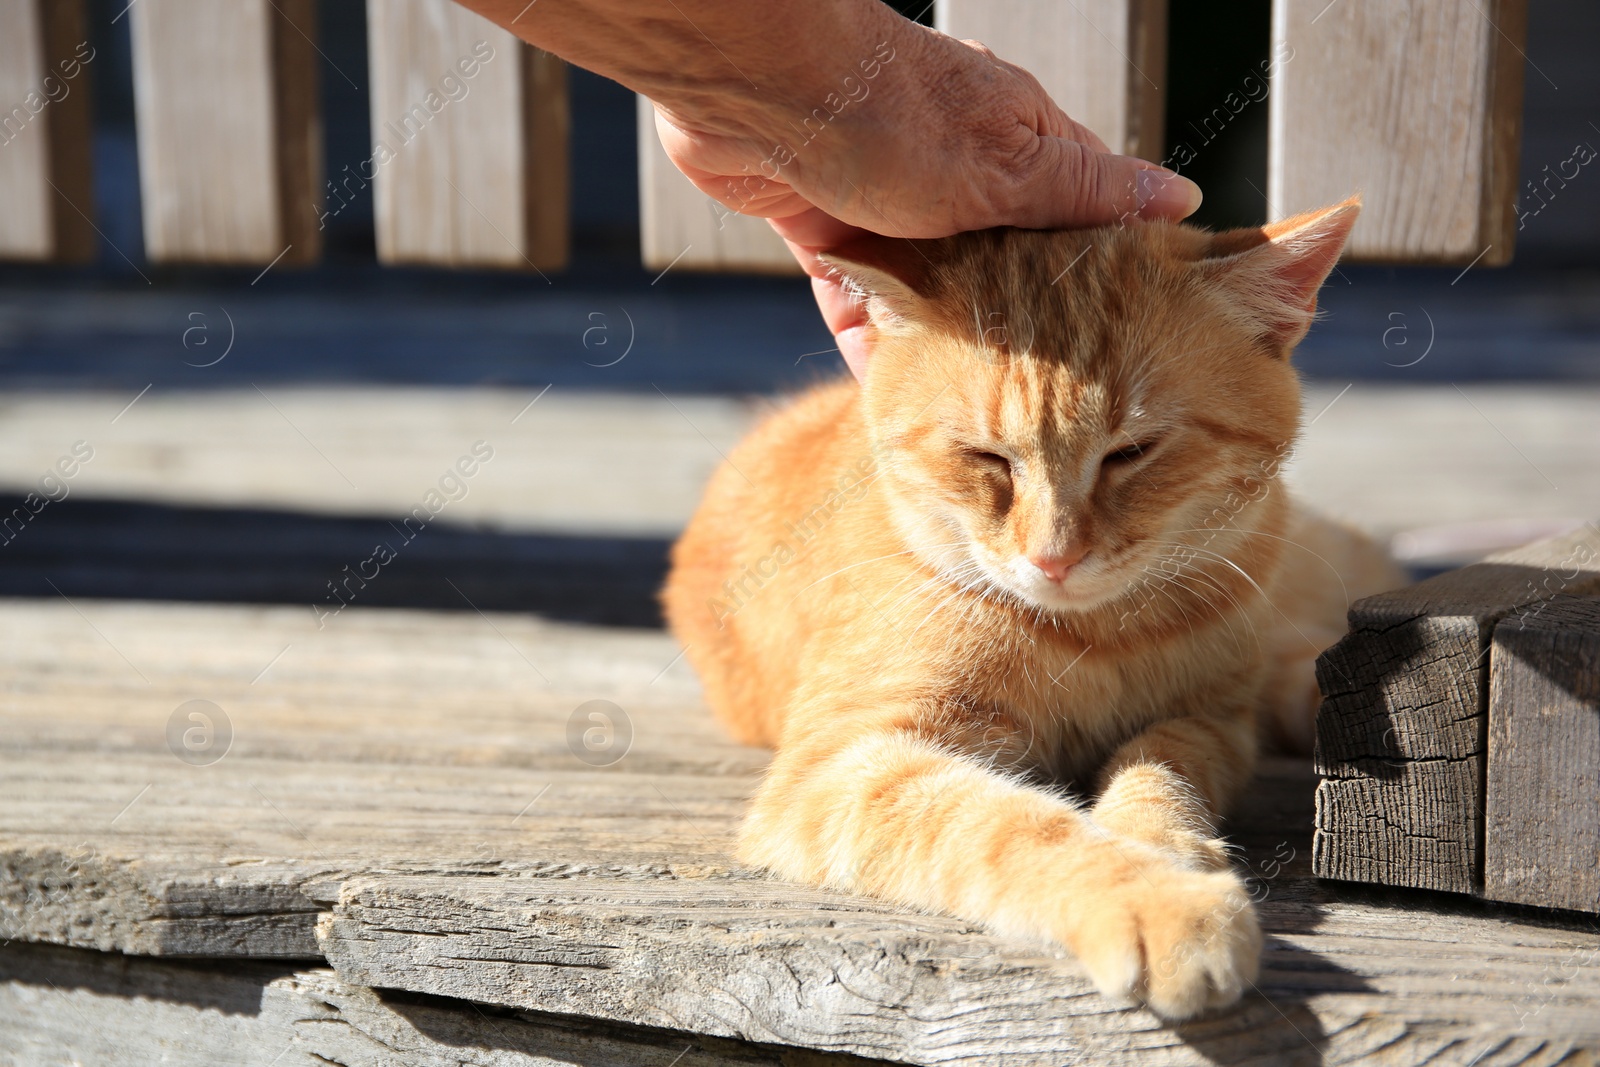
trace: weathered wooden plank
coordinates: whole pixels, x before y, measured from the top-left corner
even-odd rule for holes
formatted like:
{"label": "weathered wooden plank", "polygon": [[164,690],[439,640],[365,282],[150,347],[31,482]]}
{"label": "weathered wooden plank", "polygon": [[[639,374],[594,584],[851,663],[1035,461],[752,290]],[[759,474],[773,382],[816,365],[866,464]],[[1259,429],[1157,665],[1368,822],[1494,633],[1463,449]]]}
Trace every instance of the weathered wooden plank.
{"label": "weathered wooden plank", "polygon": [[654,107],[647,98],[638,97],[637,129],[639,168],[642,263],[649,269],[664,271],[671,268],[789,274],[802,273],[793,256],[764,219],[741,215],[699,190],[671,163],[656,132]]}
{"label": "weathered wooden plank", "polygon": [[[917,1064],[982,1063],[1425,1062],[1418,1049],[1434,1042],[1465,1058],[1522,1038],[1524,1055],[1542,1047],[1600,1048],[1600,1020],[1591,1002],[1600,992],[1600,935],[1491,920],[1438,908],[1333,907],[1329,897],[1292,884],[1274,885],[1259,869],[1262,923],[1269,936],[1259,992],[1239,1010],[1173,1030],[1143,1011],[1126,1011],[1099,998],[1073,962],[1046,948],[986,934],[957,920],[911,914],[844,896],[773,883],[720,882],[685,890],[680,883],[579,884],[506,878],[487,885],[458,879],[382,878],[351,880],[318,932],[326,955],[347,982],[405,988],[563,1013],[868,1055]],[[1551,975],[1561,967],[1566,981],[1550,989]]]}
{"label": "weathered wooden plank", "polygon": [[[293,387],[262,384],[206,391],[204,405],[179,389],[154,388],[112,429],[91,435],[97,453],[73,494],[195,506],[272,509],[323,516],[393,517],[408,514],[475,441],[483,440],[496,451],[440,516],[440,524],[579,536],[675,537],[689,519],[715,466],[751,427],[762,405],[731,397],[607,394],[558,386],[541,395],[542,388]],[[0,393],[0,484],[23,495],[75,439],[66,429],[104,423],[129,403],[131,392]],[[549,349],[565,344],[564,360],[583,330],[600,324],[587,316],[593,301],[576,299],[552,312],[524,301],[470,313],[498,320],[490,330],[538,330]],[[451,315],[442,305],[402,308],[340,296],[350,318],[328,330],[340,345],[359,345],[370,322],[402,314],[401,332],[426,329],[425,319]],[[195,302],[186,295],[170,302],[158,291],[117,305],[117,324],[142,316],[164,360],[173,344],[169,323],[184,323]],[[304,336],[269,335],[275,320],[305,321],[311,313],[298,299],[242,312],[231,294],[227,305],[242,338],[268,337],[281,350],[304,346]],[[207,314],[208,345],[181,354],[196,364],[219,356],[230,335],[219,310]],[[644,308],[659,332],[682,329],[670,315],[709,317],[713,304],[671,312],[658,305]],[[605,322],[619,354],[629,341],[625,319],[612,307]],[[296,426],[327,456],[327,463],[295,431]],[[629,298],[629,310],[644,324],[641,307]],[[1569,471],[1551,466],[1551,477],[1564,481]],[[1600,389],[1580,400],[1600,404]],[[761,320],[751,316],[741,326],[754,330]],[[452,331],[475,320],[454,318]],[[1503,411],[1485,408],[1503,426]],[[586,357],[600,363],[607,348]]]}
{"label": "weathered wooden plank", "polygon": [[980,40],[1000,57],[1031,71],[1061,109],[1097,134],[1113,151],[1158,160],[1162,157],[1165,91],[1167,0],[1079,0],[1075,3],[1040,3],[1035,0],[938,0],[935,6],[935,27],[958,38]]}
{"label": "weathered wooden plank", "polygon": [[[243,1067],[307,1067],[335,1063],[351,1067],[557,1067],[655,1067],[724,1064],[751,1067],[794,1063],[788,1050],[656,1029],[620,1026],[401,993],[384,994],[344,983],[328,969],[292,970],[288,965],[235,961],[220,963],[162,961],[42,945],[12,945],[0,952],[0,1061],[8,1064],[71,1063],[164,1063],[205,1067],[221,1063]],[[817,1067],[868,1062],[847,1056],[817,1057]]]}
{"label": "weathered wooden plank", "polygon": [[83,0],[0,0],[0,159],[0,199],[7,207],[0,215],[0,258],[89,262],[95,254],[91,160],[90,68],[96,53],[89,41]]}
{"label": "weathered wooden plank", "polygon": [[[320,626],[309,605],[303,608],[213,608],[78,602],[0,604],[0,673],[7,696],[0,715],[0,936],[161,955],[315,956],[311,925],[344,876],[375,870],[525,871],[561,877],[647,878],[720,875],[730,867],[724,848],[765,753],[731,743],[699,705],[698,686],[665,634],[558,626],[508,616],[347,610]],[[188,719],[176,710],[192,698],[214,702],[212,747],[179,758]],[[615,705],[611,752],[585,749],[581,735],[594,723],[576,709],[601,696]]]}
{"label": "weathered wooden plank", "polygon": [[1492,899],[1600,913],[1600,700],[1600,598],[1562,597],[1551,599],[1501,621],[1494,631],[1490,683],[1484,894]]}
{"label": "weathered wooden plank", "polygon": [[1463,4],[1447,0],[1274,0],[1272,37],[1276,66],[1269,109],[1268,204],[1272,218],[1282,218],[1361,192],[1364,207],[1345,253],[1356,261],[1506,264],[1513,252],[1527,0],[1493,0]]}
{"label": "weathered wooden plank", "polygon": [[6,936],[142,954],[305,958],[318,953],[310,935],[315,915],[346,877],[372,870],[634,879],[727,877],[732,866],[727,848],[751,783],[683,774],[663,776],[463,766],[443,771],[405,764],[359,771],[339,762],[255,760],[231,755],[213,768],[174,770],[174,757],[99,759],[81,755],[74,773],[28,772],[35,755],[4,760],[6,827],[0,834],[0,927]]}
{"label": "weathered wooden plank", "polygon": [[1495,624],[1508,614],[1560,594],[1600,591],[1600,530],[1591,525],[1566,536],[1490,557],[1488,561],[1357,602],[1350,610],[1351,632],[1319,659],[1317,675],[1325,697],[1318,721],[1316,765],[1321,775],[1314,849],[1316,872],[1322,877],[1460,892],[1476,892],[1482,879],[1483,791],[1489,644]]}
{"label": "weathered wooden plank", "polygon": [[367,0],[373,156],[331,177],[329,212],[374,183],[377,251],[383,262],[553,270],[565,265],[568,251],[568,114],[565,64],[450,0]]}
{"label": "weathered wooden plank", "polygon": [[142,0],[131,6],[135,101],[145,249],[150,260],[222,263],[309,263],[319,256],[322,158],[317,110],[314,0],[241,0],[225,4],[207,0]]}

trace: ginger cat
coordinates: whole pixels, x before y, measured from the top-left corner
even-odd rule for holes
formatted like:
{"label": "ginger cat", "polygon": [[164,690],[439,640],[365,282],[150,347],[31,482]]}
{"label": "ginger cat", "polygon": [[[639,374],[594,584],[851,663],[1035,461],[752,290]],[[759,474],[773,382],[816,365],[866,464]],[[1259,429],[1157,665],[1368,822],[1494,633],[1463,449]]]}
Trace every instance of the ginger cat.
{"label": "ginger cat", "polygon": [[1278,479],[1301,418],[1299,383],[1289,361],[1360,208],[1354,200],[1262,229],[1211,234],[1183,224],[1146,223],[1082,232],[994,230],[929,241],[862,240],[828,259],[866,298],[874,355],[863,386],[846,380],[812,390],[754,430],[717,473],[675,552],[663,601],[717,714],[740,740],[778,748],[741,833],[741,858],[791,879],[860,891],[1055,940],[1078,956],[1102,991],[1177,1019],[1236,1000],[1256,976],[1261,939],[1245,885],[1215,833],[1218,818],[1252,777],[1262,703],[1270,732],[1305,743],[1316,698],[1310,663],[1342,631],[1348,601],[1400,581],[1372,544],[1296,509]]}

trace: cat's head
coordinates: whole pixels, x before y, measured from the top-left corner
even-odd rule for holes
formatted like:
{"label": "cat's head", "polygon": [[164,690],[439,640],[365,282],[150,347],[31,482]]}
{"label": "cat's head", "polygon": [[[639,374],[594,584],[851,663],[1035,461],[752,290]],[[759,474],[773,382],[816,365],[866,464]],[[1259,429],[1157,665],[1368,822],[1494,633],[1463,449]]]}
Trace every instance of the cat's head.
{"label": "cat's head", "polygon": [[[824,257],[866,301],[872,355],[863,387],[863,413],[896,522],[916,554],[968,586],[1002,593],[1045,613],[1087,612],[1113,603],[1181,550],[1196,575],[1236,566],[1239,540],[1207,531],[1257,531],[1257,541],[1270,539],[1277,473],[1298,431],[1301,392],[1288,356],[1313,319],[1317,290],[1336,262],[1360,208],[1356,199],[1266,227],[1213,234],[1184,224],[1146,223],[1084,231],[990,230],[924,242],[867,238]],[[1276,555],[1265,543],[1248,553],[1257,564]]]}

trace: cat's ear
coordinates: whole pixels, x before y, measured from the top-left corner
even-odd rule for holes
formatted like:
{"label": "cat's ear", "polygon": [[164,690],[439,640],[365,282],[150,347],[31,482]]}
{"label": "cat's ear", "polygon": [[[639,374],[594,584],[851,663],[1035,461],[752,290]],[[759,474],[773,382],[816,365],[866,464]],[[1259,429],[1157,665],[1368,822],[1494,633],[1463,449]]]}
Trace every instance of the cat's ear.
{"label": "cat's ear", "polygon": [[1227,231],[1215,235],[1199,268],[1229,291],[1237,306],[1261,332],[1263,342],[1285,352],[1303,339],[1315,315],[1318,289],[1334,268],[1362,207],[1357,195],[1338,204],[1261,227]]}
{"label": "cat's ear", "polygon": [[868,235],[818,254],[818,259],[842,279],[846,293],[864,301],[866,315],[872,326],[884,333],[900,332],[922,317],[926,309],[923,292],[926,288],[928,260],[909,240]]}

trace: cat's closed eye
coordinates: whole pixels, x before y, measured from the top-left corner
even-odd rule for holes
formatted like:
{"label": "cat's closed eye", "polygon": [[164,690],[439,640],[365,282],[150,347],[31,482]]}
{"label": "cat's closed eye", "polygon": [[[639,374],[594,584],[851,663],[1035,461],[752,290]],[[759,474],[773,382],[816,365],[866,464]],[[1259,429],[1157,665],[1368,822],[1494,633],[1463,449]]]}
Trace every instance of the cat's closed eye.
{"label": "cat's closed eye", "polygon": [[1149,438],[1109,452],[1102,459],[1103,467],[1112,468],[1129,466],[1148,456],[1159,444],[1159,439]]}
{"label": "cat's closed eye", "polygon": [[1013,462],[1008,458],[995,452],[975,447],[969,447],[962,450],[963,454],[971,461],[978,465],[1011,476],[1013,469]]}

